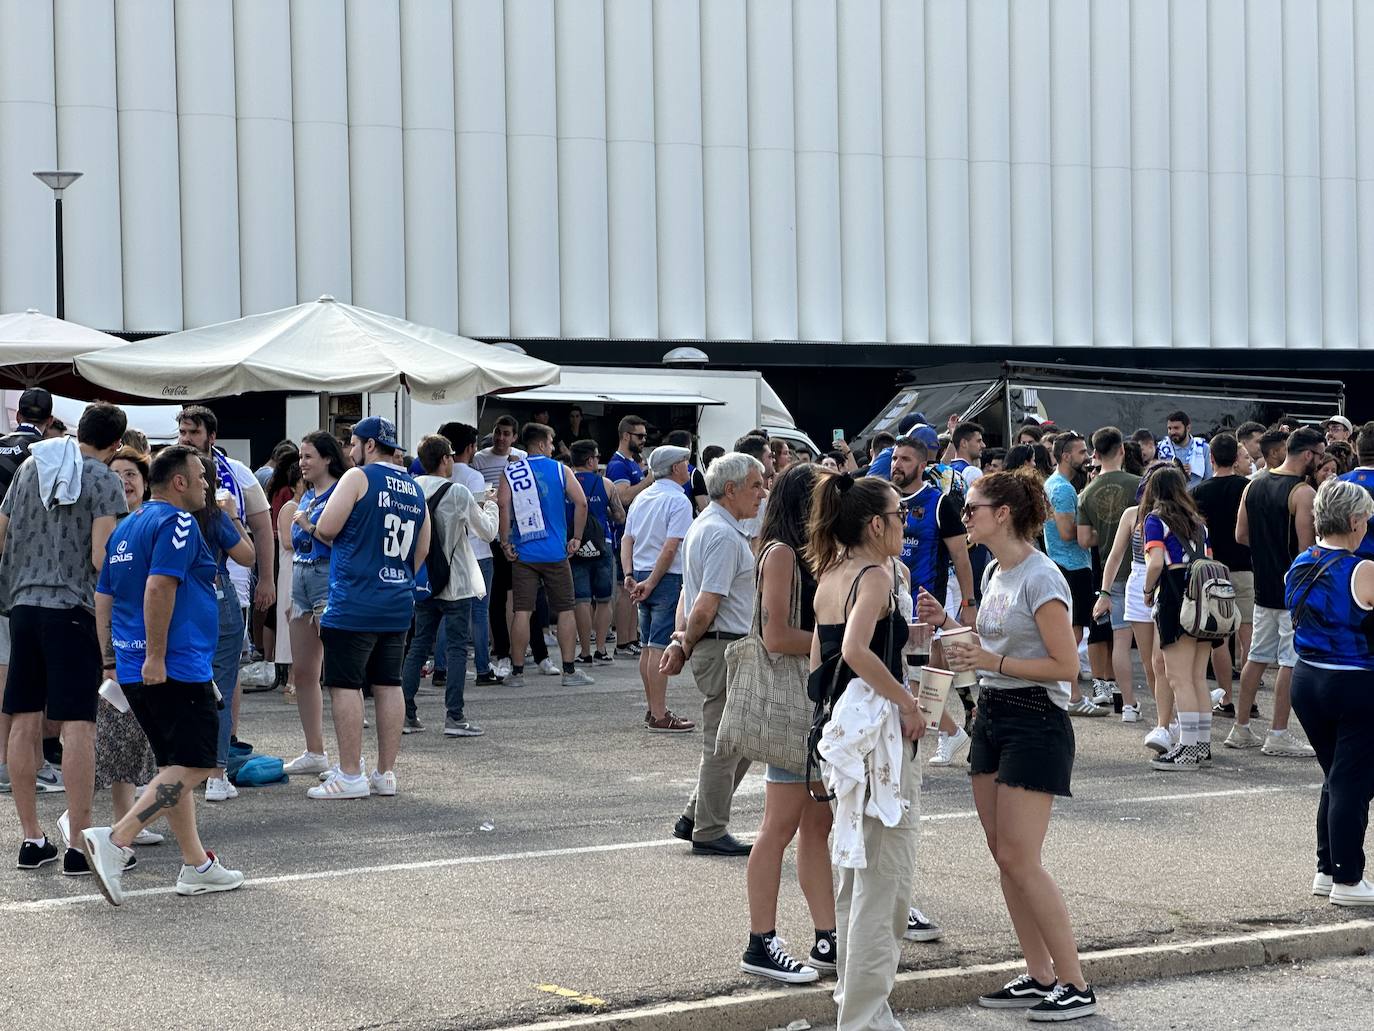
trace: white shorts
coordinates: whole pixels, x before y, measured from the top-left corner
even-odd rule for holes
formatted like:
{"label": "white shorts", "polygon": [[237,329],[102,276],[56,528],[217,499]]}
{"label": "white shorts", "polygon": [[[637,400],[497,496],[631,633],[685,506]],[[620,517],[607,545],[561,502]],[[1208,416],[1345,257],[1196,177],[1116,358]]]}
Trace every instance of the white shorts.
{"label": "white shorts", "polygon": [[1126,586],[1125,603],[1125,618],[1128,623],[1149,623],[1152,619],[1150,607],[1145,603],[1143,596],[1146,571],[1145,564],[1133,563]]}
{"label": "white shorts", "polygon": [[1291,613],[1285,609],[1274,609],[1256,605],[1254,609],[1252,641],[1249,652],[1249,660],[1270,665],[1275,664],[1292,669],[1296,663],[1296,657]]}

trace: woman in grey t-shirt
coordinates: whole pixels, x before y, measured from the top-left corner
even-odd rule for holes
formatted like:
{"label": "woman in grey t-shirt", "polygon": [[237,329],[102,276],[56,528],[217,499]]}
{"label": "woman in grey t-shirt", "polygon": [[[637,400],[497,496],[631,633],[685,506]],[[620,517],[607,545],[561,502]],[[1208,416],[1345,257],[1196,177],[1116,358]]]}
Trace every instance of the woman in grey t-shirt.
{"label": "woman in grey t-shirt", "polygon": [[[970,487],[962,516],[972,544],[986,544],[995,559],[988,571],[974,635],[966,642],[944,637],[947,664],[955,671],[978,670],[980,691],[969,756],[974,802],[1001,875],[1001,885],[1026,961],[1026,972],[979,1001],[989,1008],[1028,1007],[1036,1020],[1066,1020],[1096,1012],[1095,995],[1084,979],[1067,909],[1057,884],[1040,860],[1055,795],[1069,796],[1075,741],[1067,710],[1069,691],[1066,681],[1078,674],[1077,652],[1069,617],[1071,601],[1068,585],[1053,561],[1034,548],[1033,539],[1050,515],[1050,505],[1037,478],[1021,472],[987,474]],[[948,628],[956,624],[924,590],[919,600],[921,618]]]}

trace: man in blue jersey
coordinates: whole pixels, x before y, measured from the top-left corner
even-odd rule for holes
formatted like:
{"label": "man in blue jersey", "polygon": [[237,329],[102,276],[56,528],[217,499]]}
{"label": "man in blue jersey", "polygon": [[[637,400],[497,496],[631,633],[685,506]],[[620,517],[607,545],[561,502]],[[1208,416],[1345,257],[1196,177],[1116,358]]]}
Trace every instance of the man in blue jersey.
{"label": "man in blue jersey", "polygon": [[[404,716],[402,677],[406,635],[413,618],[415,575],[429,552],[431,530],[424,491],[396,462],[401,453],[395,425],[388,419],[370,415],[353,426],[350,451],[355,465],[338,482],[316,526],[316,535],[331,546],[329,595],[320,623],[324,654],[322,684],[330,690],[340,763],[307,796],[323,800],[396,795],[397,787],[394,765],[399,748]],[[373,694],[377,726],[378,764],[369,778],[362,764],[363,690],[370,688]]]}
{"label": "man in blue jersey", "polygon": [[119,684],[153,751],[160,771],[128,813],[112,827],[86,828],[81,835],[82,848],[105,896],[114,906],[123,903],[122,874],[132,862],[131,842],[146,825],[165,815],[182,851],[183,863],[176,884],[177,894],[190,895],[232,890],[243,884],[243,873],[227,869],[202,846],[196,826],[193,791],[215,771],[219,730],[218,699],[211,673],[219,625],[215,591],[216,565],[192,513],[206,506],[206,488],[200,456],[193,447],[178,445],[164,449],[151,462],[148,484],[152,498],[117,526],[107,545],[105,561],[96,590],[96,623],[104,653],[114,655],[114,666],[104,671]]}
{"label": "man in blue jersey", "polygon": [[[588,508],[586,496],[576,476],[551,457],[554,440],[552,428],[540,423],[527,423],[522,432],[522,444],[529,457],[508,465],[498,487],[501,547],[512,563],[513,618],[511,632],[513,668],[506,686],[523,687],[523,662],[539,588],[544,587],[551,612],[556,614],[558,642],[561,654],[563,687],[591,686],[594,680],[576,668],[575,595],[569,557],[581,550]],[[573,506],[573,519],[569,524],[565,502]]]}
{"label": "man in blue jersey", "polygon": [[[647,435],[646,421],[635,415],[626,415],[618,424],[619,442],[617,450],[606,466],[606,478],[615,486],[618,500],[626,513],[635,498],[652,484],[653,474],[645,472],[641,463]],[[619,591],[615,600],[616,646],[614,654],[618,657],[638,659],[642,649],[637,637],[638,627],[635,605],[624,591]],[[627,571],[621,568],[620,545],[624,530],[624,519],[615,522],[613,529],[613,543],[616,582],[622,582]]]}
{"label": "man in blue jersey", "polygon": [[[570,450],[572,469],[587,499],[588,517],[582,549],[570,558],[575,598],[575,620],[582,651],[577,661],[583,666],[611,664],[613,660],[608,640],[613,604],[615,563],[612,524],[625,521],[626,514],[610,481],[600,473],[600,449],[593,439],[574,440]],[[566,516],[571,521],[575,515],[574,506],[566,502]],[[598,540],[591,540],[595,531],[593,521],[600,532]]]}

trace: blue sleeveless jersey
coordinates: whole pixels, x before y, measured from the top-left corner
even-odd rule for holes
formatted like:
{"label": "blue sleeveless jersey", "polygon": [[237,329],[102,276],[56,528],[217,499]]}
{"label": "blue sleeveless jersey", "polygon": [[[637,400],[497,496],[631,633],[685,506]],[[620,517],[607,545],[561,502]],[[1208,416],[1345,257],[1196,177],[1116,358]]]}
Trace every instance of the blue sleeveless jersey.
{"label": "blue sleeveless jersey", "polygon": [[942,496],[941,489],[927,482],[921,490],[901,500],[907,515],[903,525],[903,544],[900,558],[910,571],[913,596],[919,587],[924,587],[943,603],[945,586],[948,578],[948,555],[939,531],[938,510]]}
{"label": "blue sleeveless jersey", "polygon": [[[576,477],[583,490],[587,500],[589,516],[594,516],[604,531],[604,545],[608,550],[612,545],[612,529],[609,517],[609,504],[604,485],[604,479],[599,472],[577,472]],[[569,526],[573,524],[574,510],[570,501],[565,506],[565,517]]]}
{"label": "blue sleeveless jersey", "polygon": [[[1363,467],[1359,467],[1346,474],[1342,474],[1339,479],[1348,482],[1352,482],[1365,488],[1370,494],[1374,496],[1374,469]],[[1370,519],[1368,530],[1356,553],[1362,559],[1374,560],[1374,519]]]}
{"label": "blue sleeveless jersey", "polygon": [[321,625],[338,629],[379,632],[405,631],[411,624],[414,599],[414,553],[420,530],[428,514],[423,491],[413,478],[399,467],[386,463],[374,463],[362,467],[368,487],[350,513],[342,531],[333,542],[330,558],[330,587]]}
{"label": "blue sleeveless jersey", "polygon": [[1326,568],[1307,595],[1300,620],[1295,611],[1319,565],[1334,555],[1333,549],[1314,546],[1306,549],[1295,559],[1285,579],[1285,604],[1294,614],[1294,643],[1297,654],[1307,661],[1370,670],[1374,670],[1374,612],[1361,608],[1353,597],[1352,580],[1356,567],[1363,560],[1353,553],[1345,553]]}
{"label": "blue sleeveless jersey", "polygon": [[[534,540],[522,537],[517,526],[512,525],[511,536],[519,561],[527,563],[553,563],[567,559],[568,521],[565,508],[565,490],[563,478],[566,472],[562,464],[546,456],[535,456],[528,459],[528,467],[534,476],[544,523],[544,534]],[[518,462],[507,467],[505,474],[513,487],[517,486],[516,479],[524,471]]]}
{"label": "blue sleeveless jersey", "polygon": [[[317,539],[303,529],[292,520],[291,537],[293,552],[293,562],[307,564],[329,560],[331,549],[329,545]],[[337,484],[333,484],[318,496],[313,486],[306,491],[299,502],[298,511],[306,512],[311,523],[317,525],[329,498]]]}

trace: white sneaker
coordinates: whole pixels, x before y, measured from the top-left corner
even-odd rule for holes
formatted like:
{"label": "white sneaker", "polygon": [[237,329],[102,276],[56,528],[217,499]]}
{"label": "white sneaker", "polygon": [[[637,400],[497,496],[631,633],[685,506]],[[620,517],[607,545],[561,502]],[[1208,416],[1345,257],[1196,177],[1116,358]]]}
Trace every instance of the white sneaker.
{"label": "white sneaker", "polygon": [[102,892],[111,904],[117,906],[122,905],[123,897],[121,881],[122,874],[133,855],[132,850],[119,847],[111,841],[111,827],[86,828],[81,835],[81,846],[90,867]]}
{"label": "white sneaker", "polygon": [[185,864],[181,866],[175,889],[179,895],[187,896],[214,892],[231,891],[241,886],[245,880],[242,872],[225,868],[213,852],[206,851],[212,863],[207,871],[199,873],[194,866]]}
{"label": "white sneaker", "polygon": [[69,810],[64,810],[59,817],[57,822],[59,834],[62,842],[63,848],[76,847],[80,847],[79,842],[76,846],[72,846],[70,830]]}
{"label": "white sneaker", "polygon": [[1261,736],[1252,729],[1249,723],[1243,724],[1236,723],[1232,728],[1223,742],[1223,746],[1235,749],[1247,749],[1259,746],[1264,742]]}
{"label": "white sneaker", "polygon": [[1374,884],[1367,879],[1363,879],[1355,885],[1333,884],[1330,893],[1330,902],[1336,905],[1355,907],[1367,907],[1374,906]]}
{"label": "white sneaker", "polygon": [[1261,749],[1262,753],[1271,756],[1300,757],[1315,757],[1315,751],[1310,745],[1298,738],[1288,728],[1281,731],[1270,731],[1266,736]]}
{"label": "white sneaker", "polygon": [[366,798],[371,794],[368,779],[360,773],[356,778],[337,771],[321,784],[307,790],[307,797],[314,800],[355,799]]}
{"label": "white sneaker", "polygon": [[[320,772],[318,778],[320,782],[327,781],[333,777],[341,774],[341,769],[337,763],[332,765],[326,770]],[[365,755],[360,757],[360,763],[359,767],[360,771],[366,771],[368,767],[367,761]]]}
{"label": "white sneaker", "polygon": [[547,658],[539,663],[538,668],[541,674],[548,676],[557,676],[561,675],[562,671],[558,664],[555,663],[551,657],[545,657]]}
{"label": "white sneaker", "polygon": [[231,786],[226,778],[210,777],[206,783],[205,801],[210,802],[220,802],[230,798],[229,790]]}
{"label": "white sneaker", "polygon": [[1123,704],[1121,717],[1122,723],[1134,723],[1139,721],[1141,712],[1139,703],[1133,705]]}
{"label": "white sneaker", "polygon": [[929,765],[936,766],[946,766],[951,765],[955,758],[970,745],[970,736],[961,728],[956,728],[955,734],[951,735],[940,732],[936,752],[929,761]]}
{"label": "white sneaker", "polygon": [[163,835],[144,828],[134,838],[132,844],[142,846],[154,846],[163,843],[165,839]]}
{"label": "white sneaker", "polygon": [[369,786],[371,793],[381,796],[388,797],[397,795],[397,779],[394,771],[388,771],[384,773],[380,771],[373,771],[369,779]]}
{"label": "white sneaker", "polygon": [[1172,747],[1173,742],[1168,729],[1161,726],[1157,726],[1147,734],[1144,740],[1145,747],[1161,755],[1168,751]]}
{"label": "white sneaker", "polygon": [[1094,678],[1091,699],[1093,705],[1108,707],[1112,706],[1112,695],[1110,682],[1102,679]]}
{"label": "white sneaker", "polygon": [[513,667],[511,660],[508,658],[501,658],[492,664],[492,671],[494,675],[503,678],[509,676]]}
{"label": "white sneaker", "polygon": [[327,772],[330,768],[327,753],[313,753],[309,751],[305,751],[298,757],[284,764],[284,772],[290,775],[318,774]]}
{"label": "white sneaker", "polygon": [[1225,695],[1224,689],[1220,688],[1215,688],[1210,693],[1211,701],[1214,706],[1220,705],[1224,703]]}
{"label": "white sneaker", "polygon": [[1311,894],[1315,896],[1324,897],[1330,896],[1333,889],[1333,876],[1328,874],[1323,874],[1319,872],[1314,877]]}

